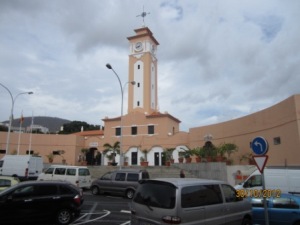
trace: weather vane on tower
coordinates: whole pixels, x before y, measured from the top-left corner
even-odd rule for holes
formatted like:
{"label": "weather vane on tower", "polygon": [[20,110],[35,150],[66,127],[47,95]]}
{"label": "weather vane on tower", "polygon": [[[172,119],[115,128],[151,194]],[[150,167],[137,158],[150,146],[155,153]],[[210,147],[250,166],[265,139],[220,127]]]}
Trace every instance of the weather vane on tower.
{"label": "weather vane on tower", "polygon": [[143,12],[139,15],[135,16],[138,17],[142,17],[143,19],[143,27],[145,27],[144,18],[144,16],[145,18],[147,14],[150,14],[150,12],[146,13],[144,10],[144,5],[143,7]]}

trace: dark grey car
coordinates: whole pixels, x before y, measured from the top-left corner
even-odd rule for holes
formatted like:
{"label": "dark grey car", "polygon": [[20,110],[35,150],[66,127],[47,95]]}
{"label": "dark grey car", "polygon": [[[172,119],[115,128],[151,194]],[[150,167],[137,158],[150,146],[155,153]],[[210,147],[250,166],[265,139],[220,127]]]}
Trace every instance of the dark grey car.
{"label": "dark grey car", "polygon": [[101,177],[98,179],[93,181],[91,187],[92,194],[96,195],[102,193],[108,193],[117,195],[121,195],[125,196],[130,199],[132,198],[135,192],[138,185],[138,181],[144,179],[149,179],[149,174],[146,170],[140,169],[122,169],[120,170],[116,170],[105,174]]}

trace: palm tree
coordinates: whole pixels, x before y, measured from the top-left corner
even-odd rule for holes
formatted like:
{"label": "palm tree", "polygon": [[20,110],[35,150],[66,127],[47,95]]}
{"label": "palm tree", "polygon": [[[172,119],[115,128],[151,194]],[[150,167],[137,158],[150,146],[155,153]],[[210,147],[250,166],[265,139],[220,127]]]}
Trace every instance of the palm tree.
{"label": "palm tree", "polygon": [[116,154],[119,154],[120,152],[120,142],[118,141],[116,142],[112,145],[108,144],[110,143],[106,143],[102,146],[105,148],[104,153],[106,154],[111,151],[112,151],[112,164],[116,164],[115,159]]}

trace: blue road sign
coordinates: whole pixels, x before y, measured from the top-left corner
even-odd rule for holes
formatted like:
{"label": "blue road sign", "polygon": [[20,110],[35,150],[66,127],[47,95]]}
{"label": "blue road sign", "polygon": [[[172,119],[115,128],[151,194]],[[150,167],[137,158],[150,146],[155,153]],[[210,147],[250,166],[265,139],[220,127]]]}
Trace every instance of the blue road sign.
{"label": "blue road sign", "polygon": [[259,155],[265,155],[268,150],[268,144],[266,140],[262,137],[258,137],[254,138],[251,144],[251,147],[254,153],[254,154]]}

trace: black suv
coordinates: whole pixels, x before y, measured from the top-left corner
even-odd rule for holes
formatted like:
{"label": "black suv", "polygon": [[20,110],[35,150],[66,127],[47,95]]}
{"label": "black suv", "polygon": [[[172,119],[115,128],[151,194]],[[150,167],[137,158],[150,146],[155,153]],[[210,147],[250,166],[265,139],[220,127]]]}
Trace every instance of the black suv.
{"label": "black suv", "polygon": [[82,191],[72,184],[67,182],[53,181],[27,181],[18,184],[7,189],[0,193],[0,218],[1,224],[21,224],[30,222],[31,224],[51,221],[61,225],[69,224],[75,218],[79,216],[83,200]]}

